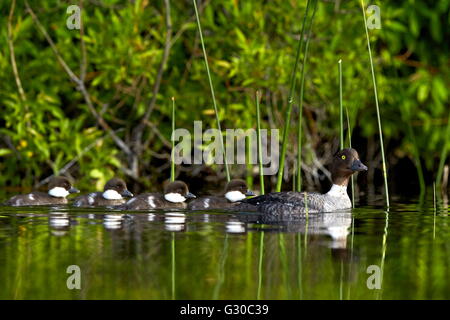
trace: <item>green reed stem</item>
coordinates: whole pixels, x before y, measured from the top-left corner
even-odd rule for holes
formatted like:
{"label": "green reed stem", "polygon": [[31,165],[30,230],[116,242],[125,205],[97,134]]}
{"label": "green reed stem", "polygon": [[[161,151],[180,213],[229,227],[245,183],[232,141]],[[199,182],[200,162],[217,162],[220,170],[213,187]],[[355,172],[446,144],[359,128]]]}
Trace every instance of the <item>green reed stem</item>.
{"label": "green reed stem", "polygon": [[380,142],[382,158],[382,167],[384,180],[386,200],[387,207],[389,207],[389,200],[388,181],[385,155],[384,150],[383,134],[382,131],[381,119],[378,100],[377,88],[375,75],[371,50],[370,41],[367,24],[366,17],[364,2],[365,1],[361,0],[361,3],[363,14],[367,42],[369,57],[371,69],[372,79],[373,83],[375,100],[377,116],[379,136],[380,136]]}
{"label": "green reed stem", "polygon": [[175,287],[176,281],[176,276],[175,278],[176,272],[175,261],[175,233],[172,232],[172,239],[171,243],[172,255],[172,286],[171,290],[172,294],[172,300],[175,300],[176,294],[175,296],[175,291],[176,285]]}
{"label": "green reed stem", "polygon": [[436,184],[437,183],[433,182],[433,195],[434,211],[433,228],[433,239],[435,239],[435,229],[436,215],[437,211],[436,196]]}
{"label": "green reed stem", "polygon": [[340,150],[344,149],[344,135],[343,116],[343,107],[342,88],[342,62],[341,58],[338,62],[339,83],[339,96],[340,124]]}
{"label": "green reed stem", "polygon": [[258,276],[258,283],[257,300],[260,300],[261,298],[262,280],[263,274],[262,270],[263,264],[264,244],[264,231],[261,231],[260,239],[259,254]]}
{"label": "green reed stem", "polygon": [[303,113],[304,91],[304,83],[306,63],[309,45],[309,43],[311,36],[312,25],[316,11],[318,1],[316,1],[314,5],[313,13],[309,24],[304,53],[303,57],[301,74],[300,79],[300,96],[299,107],[298,130],[298,135],[297,139],[298,143],[297,162],[297,170],[296,189],[299,193],[301,191],[302,183],[301,175],[302,155],[302,127]]}
{"label": "green reed stem", "polygon": [[441,153],[439,165],[437,174],[436,179],[438,186],[440,187],[442,183],[443,169],[444,169],[445,161],[447,157],[448,148],[447,147],[447,143],[450,139],[450,112],[448,116],[448,121],[446,129],[446,133],[444,141],[444,144]]}
{"label": "green reed stem", "polygon": [[212,299],[215,300],[219,299],[220,292],[223,284],[225,280],[225,266],[228,254],[228,233],[225,234],[223,250],[220,259],[218,272],[217,281],[216,285],[214,289]]}
{"label": "green reed stem", "polygon": [[282,278],[283,278],[284,286],[287,292],[287,296],[291,298],[291,289],[289,277],[289,271],[287,259],[286,241],[283,233],[279,233],[278,236],[280,252],[280,259],[283,271]]}
{"label": "green reed stem", "polygon": [[172,133],[171,140],[172,144],[171,157],[171,175],[170,180],[171,182],[175,181],[175,139],[174,135],[175,129],[175,99],[176,98],[172,97]]}
{"label": "green reed stem", "polygon": [[227,181],[230,182],[230,174],[224,144],[221,127],[219,114],[214,91],[213,85],[209,68],[208,60],[206,51],[203,38],[201,25],[198,11],[197,7],[196,0],[193,0],[193,2],[199,33],[205,64],[207,74],[213,103],[216,119],[217,127],[221,134],[220,144],[223,153],[225,169],[226,173]]}
{"label": "green reed stem", "polygon": [[302,233],[298,232],[297,237],[297,251],[298,261],[297,260],[298,268],[298,273],[297,271],[298,277],[299,299],[302,300],[303,298],[303,290],[302,273],[303,275],[302,266],[302,258],[301,239],[301,234]]}
{"label": "green reed stem", "polygon": [[420,188],[420,193],[422,196],[425,192],[426,186],[423,171],[422,165],[420,159],[420,152],[418,147],[417,144],[415,136],[410,120],[411,118],[408,110],[408,115],[406,121],[407,129],[409,137],[413,145],[414,149],[414,159],[416,166],[416,170],[418,175]]}
{"label": "green reed stem", "polygon": [[284,171],[286,154],[287,146],[288,135],[290,126],[290,121],[293,103],[293,95],[295,91],[296,80],[296,73],[298,68],[298,64],[301,50],[303,46],[303,40],[306,21],[309,9],[310,1],[308,0],[304,18],[301,29],[301,35],[298,44],[297,48],[295,61],[293,70],[291,76],[289,94],[288,103],[285,120],[285,124],[283,132],[283,140],[281,153],[280,158],[280,164],[277,179],[276,190],[277,192],[281,191],[281,187],[283,176]]}
{"label": "green reed stem", "polygon": [[[352,132],[349,119],[349,115],[347,106],[345,106],[346,115],[347,123],[348,140],[349,144],[349,148],[352,148],[351,138]],[[354,181],[354,177],[355,176],[351,175],[351,180],[352,198],[352,208],[356,207],[355,206],[355,196]]]}
{"label": "green reed stem", "polygon": [[306,215],[306,219],[308,219],[309,215],[308,200],[307,196],[307,192],[305,190],[304,195],[305,211]]}
{"label": "green reed stem", "polygon": [[256,108],[257,132],[258,154],[259,171],[260,181],[260,191],[261,195],[264,195],[265,191],[264,183],[264,179],[262,157],[262,151],[261,130],[261,126],[260,103],[259,105],[261,96],[259,91],[256,91]]}
{"label": "green reed stem", "polygon": [[388,207],[385,213],[386,218],[385,219],[385,226],[383,234],[382,251],[381,261],[380,265],[381,273],[381,288],[377,293],[377,299],[382,299],[383,289],[384,269],[385,261],[387,246],[388,229],[389,223],[389,209]]}

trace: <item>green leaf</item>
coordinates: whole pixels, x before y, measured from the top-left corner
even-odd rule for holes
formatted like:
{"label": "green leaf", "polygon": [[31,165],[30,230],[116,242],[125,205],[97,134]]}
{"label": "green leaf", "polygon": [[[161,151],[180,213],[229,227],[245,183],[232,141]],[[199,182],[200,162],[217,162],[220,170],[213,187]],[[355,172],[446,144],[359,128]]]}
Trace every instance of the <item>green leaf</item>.
{"label": "green leaf", "polygon": [[0,156],[4,156],[12,153],[13,152],[9,149],[0,149]]}

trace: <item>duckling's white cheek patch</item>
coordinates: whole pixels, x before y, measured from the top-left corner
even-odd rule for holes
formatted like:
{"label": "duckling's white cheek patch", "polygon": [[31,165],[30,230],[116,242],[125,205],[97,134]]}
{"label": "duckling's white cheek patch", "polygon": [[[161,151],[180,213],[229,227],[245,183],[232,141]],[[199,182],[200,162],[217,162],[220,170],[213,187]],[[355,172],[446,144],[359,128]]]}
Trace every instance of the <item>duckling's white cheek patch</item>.
{"label": "duckling's white cheek patch", "polygon": [[51,196],[55,197],[59,197],[63,198],[69,195],[69,193],[65,188],[59,187],[55,187],[50,190],[49,190],[48,194]]}
{"label": "duckling's white cheek patch", "polygon": [[238,191],[230,191],[226,193],[225,196],[229,201],[234,202],[242,200],[246,198],[246,197],[242,192]]}
{"label": "duckling's white cheek patch", "polygon": [[174,203],[178,203],[186,201],[186,198],[180,194],[178,193],[167,193],[169,194],[165,194],[164,197],[167,201]]}
{"label": "duckling's white cheek patch", "polygon": [[122,199],[122,197],[117,191],[113,190],[107,190],[101,195],[107,200],[118,200]]}

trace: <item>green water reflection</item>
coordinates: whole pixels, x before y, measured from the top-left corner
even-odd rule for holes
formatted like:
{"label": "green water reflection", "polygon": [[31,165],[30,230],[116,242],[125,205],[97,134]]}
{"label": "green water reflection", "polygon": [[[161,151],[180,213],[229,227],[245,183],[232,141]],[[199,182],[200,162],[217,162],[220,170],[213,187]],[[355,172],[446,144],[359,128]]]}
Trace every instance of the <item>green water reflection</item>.
{"label": "green water reflection", "polygon": [[[366,206],[347,213],[326,214],[298,224],[261,224],[257,217],[246,214],[174,212],[130,213],[96,210],[76,210],[65,208],[0,208],[0,299],[265,299],[450,299],[450,233],[448,227],[448,209],[441,209],[434,214],[433,206],[419,208],[417,204],[406,204],[395,204],[387,213],[380,208]],[[381,290],[367,288],[367,269],[372,264],[383,269]],[[69,275],[66,270],[69,265],[78,265],[81,270],[81,289],[69,290],[65,284]]]}

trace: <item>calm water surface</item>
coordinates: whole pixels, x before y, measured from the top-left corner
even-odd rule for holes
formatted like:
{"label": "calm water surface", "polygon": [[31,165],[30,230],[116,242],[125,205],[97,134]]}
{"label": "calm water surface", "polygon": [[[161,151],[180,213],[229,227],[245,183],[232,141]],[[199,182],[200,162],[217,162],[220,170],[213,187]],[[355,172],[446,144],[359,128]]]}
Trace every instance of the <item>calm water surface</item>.
{"label": "calm water surface", "polygon": [[[256,215],[213,212],[123,212],[88,209],[84,210],[68,208],[20,208],[0,207],[0,299],[259,299],[450,299],[450,239],[448,209],[440,205],[435,213],[433,203],[396,203],[387,212],[383,207],[365,206],[346,212],[323,214],[295,224],[261,224]],[[66,283],[68,276],[67,267],[75,264],[81,268],[81,290],[68,290]],[[371,264],[382,270],[381,289],[368,289],[367,280],[376,271],[366,272]],[[377,283],[372,277],[370,283]]]}

